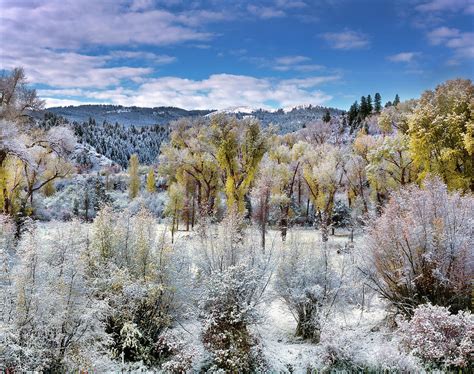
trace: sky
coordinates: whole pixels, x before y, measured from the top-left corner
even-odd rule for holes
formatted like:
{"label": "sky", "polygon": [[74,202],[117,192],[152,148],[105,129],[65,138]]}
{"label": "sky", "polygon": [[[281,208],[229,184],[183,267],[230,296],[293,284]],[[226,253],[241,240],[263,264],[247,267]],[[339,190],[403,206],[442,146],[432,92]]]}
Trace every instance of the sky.
{"label": "sky", "polygon": [[383,102],[392,100],[397,92],[402,100],[419,97],[422,92],[446,80],[459,77],[472,79],[474,74],[474,0],[239,0],[0,0],[0,69],[6,71],[18,66],[23,66],[30,83],[45,101],[47,107],[98,103],[148,107],[173,106],[189,109],[226,109],[240,106],[265,109],[290,108],[299,105],[322,105],[346,109],[363,95],[381,93]]}

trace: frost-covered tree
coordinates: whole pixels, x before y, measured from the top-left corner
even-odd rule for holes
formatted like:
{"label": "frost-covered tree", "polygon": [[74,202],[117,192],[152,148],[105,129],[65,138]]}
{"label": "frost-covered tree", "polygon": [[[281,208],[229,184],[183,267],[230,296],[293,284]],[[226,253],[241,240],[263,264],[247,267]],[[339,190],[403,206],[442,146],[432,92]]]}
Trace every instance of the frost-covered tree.
{"label": "frost-covered tree", "polygon": [[371,256],[367,261],[366,270],[371,279],[376,290],[395,307],[401,312],[410,315],[417,305],[430,302],[436,305],[449,306],[453,312],[471,307],[472,280],[474,275],[472,243],[474,242],[474,198],[470,195],[462,196],[459,192],[449,193],[446,186],[440,180],[434,179],[425,181],[424,187],[410,186],[394,194],[379,218],[374,221],[369,231],[368,244]]}
{"label": "frost-covered tree", "polygon": [[324,144],[320,146],[312,148],[308,147],[305,153],[303,172],[304,179],[308,187],[313,204],[318,208],[320,213],[321,232],[323,242],[328,241],[328,230],[331,220],[331,214],[336,193],[342,185],[344,175],[343,172],[343,165],[345,161],[341,149],[335,146],[328,144]]}

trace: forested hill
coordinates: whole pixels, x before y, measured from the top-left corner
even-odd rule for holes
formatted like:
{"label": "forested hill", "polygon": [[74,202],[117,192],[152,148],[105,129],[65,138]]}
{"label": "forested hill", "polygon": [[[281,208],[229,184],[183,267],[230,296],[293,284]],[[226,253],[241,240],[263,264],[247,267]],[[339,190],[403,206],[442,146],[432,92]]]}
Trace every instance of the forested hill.
{"label": "forested hill", "polygon": [[345,112],[339,109],[317,106],[303,106],[292,108],[287,110],[281,109],[275,111],[271,111],[260,109],[238,108],[218,111],[214,110],[189,110],[173,107],[157,107],[153,108],[127,107],[111,105],[84,105],[80,106],[56,107],[45,109],[44,111],[35,113],[35,117],[42,120],[45,112],[50,112],[67,119],[71,122],[76,122],[80,123],[88,121],[91,117],[97,124],[108,123],[117,123],[126,127],[131,126],[168,125],[171,121],[186,117],[192,117],[211,116],[216,113],[222,112],[235,115],[239,118],[247,116],[252,116],[260,120],[264,127],[271,123],[279,127],[281,133],[286,133],[295,131],[302,128],[307,123],[314,120],[320,119],[329,111],[330,115],[334,117]]}
{"label": "forested hill", "polygon": [[[144,126],[160,124],[160,125],[167,124],[172,121],[184,117],[189,117],[204,116],[214,111],[211,110],[189,110],[173,107],[164,107],[146,108],[131,106],[133,107],[126,107],[114,105],[83,105],[79,106],[55,107],[45,109],[44,112],[50,112],[65,118],[72,122],[84,122],[92,118],[98,123],[108,122],[109,123],[118,123],[125,126]],[[41,118],[43,113],[37,113]]]}

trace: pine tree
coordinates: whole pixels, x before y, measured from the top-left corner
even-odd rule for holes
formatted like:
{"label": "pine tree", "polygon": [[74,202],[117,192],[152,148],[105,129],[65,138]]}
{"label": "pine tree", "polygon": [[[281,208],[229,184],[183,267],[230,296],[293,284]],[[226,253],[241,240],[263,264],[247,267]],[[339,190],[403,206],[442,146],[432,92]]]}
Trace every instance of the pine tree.
{"label": "pine tree", "polygon": [[130,158],[129,169],[129,195],[132,199],[136,197],[138,195],[140,188],[139,166],[139,162],[137,154],[132,154]]}
{"label": "pine tree", "polygon": [[380,113],[382,106],[381,101],[381,97],[380,93],[377,92],[375,95],[374,100],[374,109],[376,113]]}
{"label": "pine tree", "polygon": [[393,106],[397,106],[400,102],[400,99],[398,94],[397,93],[393,102]]}
{"label": "pine tree", "polygon": [[351,125],[351,130],[355,128],[355,127],[359,112],[359,106],[357,101],[355,101],[351,106],[348,113],[348,120],[350,127]]}
{"label": "pine tree", "polygon": [[361,99],[360,108],[359,110],[360,118],[363,119],[367,116],[369,112],[368,108],[368,104],[367,100],[365,96],[362,96]]}
{"label": "pine tree", "polygon": [[372,99],[370,93],[367,97],[367,115],[370,115],[372,113],[373,109]]}
{"label": "pine tree", "polygon": [[147,175],[146,188],[149,193],[152,193],[156,191],[156,185],[154,172],[153,167],[150,167],[149,171]]}
{"label": "pine tree", "polygon": [[328,109],[326,109],[325,113],[322,119],[324,122],[329,123],[331,119],[331,117],[330,113]]}

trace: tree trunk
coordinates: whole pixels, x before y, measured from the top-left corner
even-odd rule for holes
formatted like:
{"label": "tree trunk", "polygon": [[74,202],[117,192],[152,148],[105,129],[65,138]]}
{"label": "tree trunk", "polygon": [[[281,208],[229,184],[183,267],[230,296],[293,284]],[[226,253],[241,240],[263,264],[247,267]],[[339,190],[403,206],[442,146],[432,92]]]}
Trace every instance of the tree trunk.
{"label": "tree trunk", "polygon": [[286,239],[288,227],[289,206],[290,205],[288,205],[281,208],[282,214],[282,216],[280,220],[280,226],[282,241],[285,241]]}
{"label": "tree trunk", "polygon": [[194,229],[195,217],[195,195],[193,192],[192,202],[192,206],[191,223],[191,228]]}
{"label": "tree trunk", "polygon": [[328,216],[326,212],[322,212],[321,217],[321,237],[323,242],[327,242],[328,240],[329,235]]}

